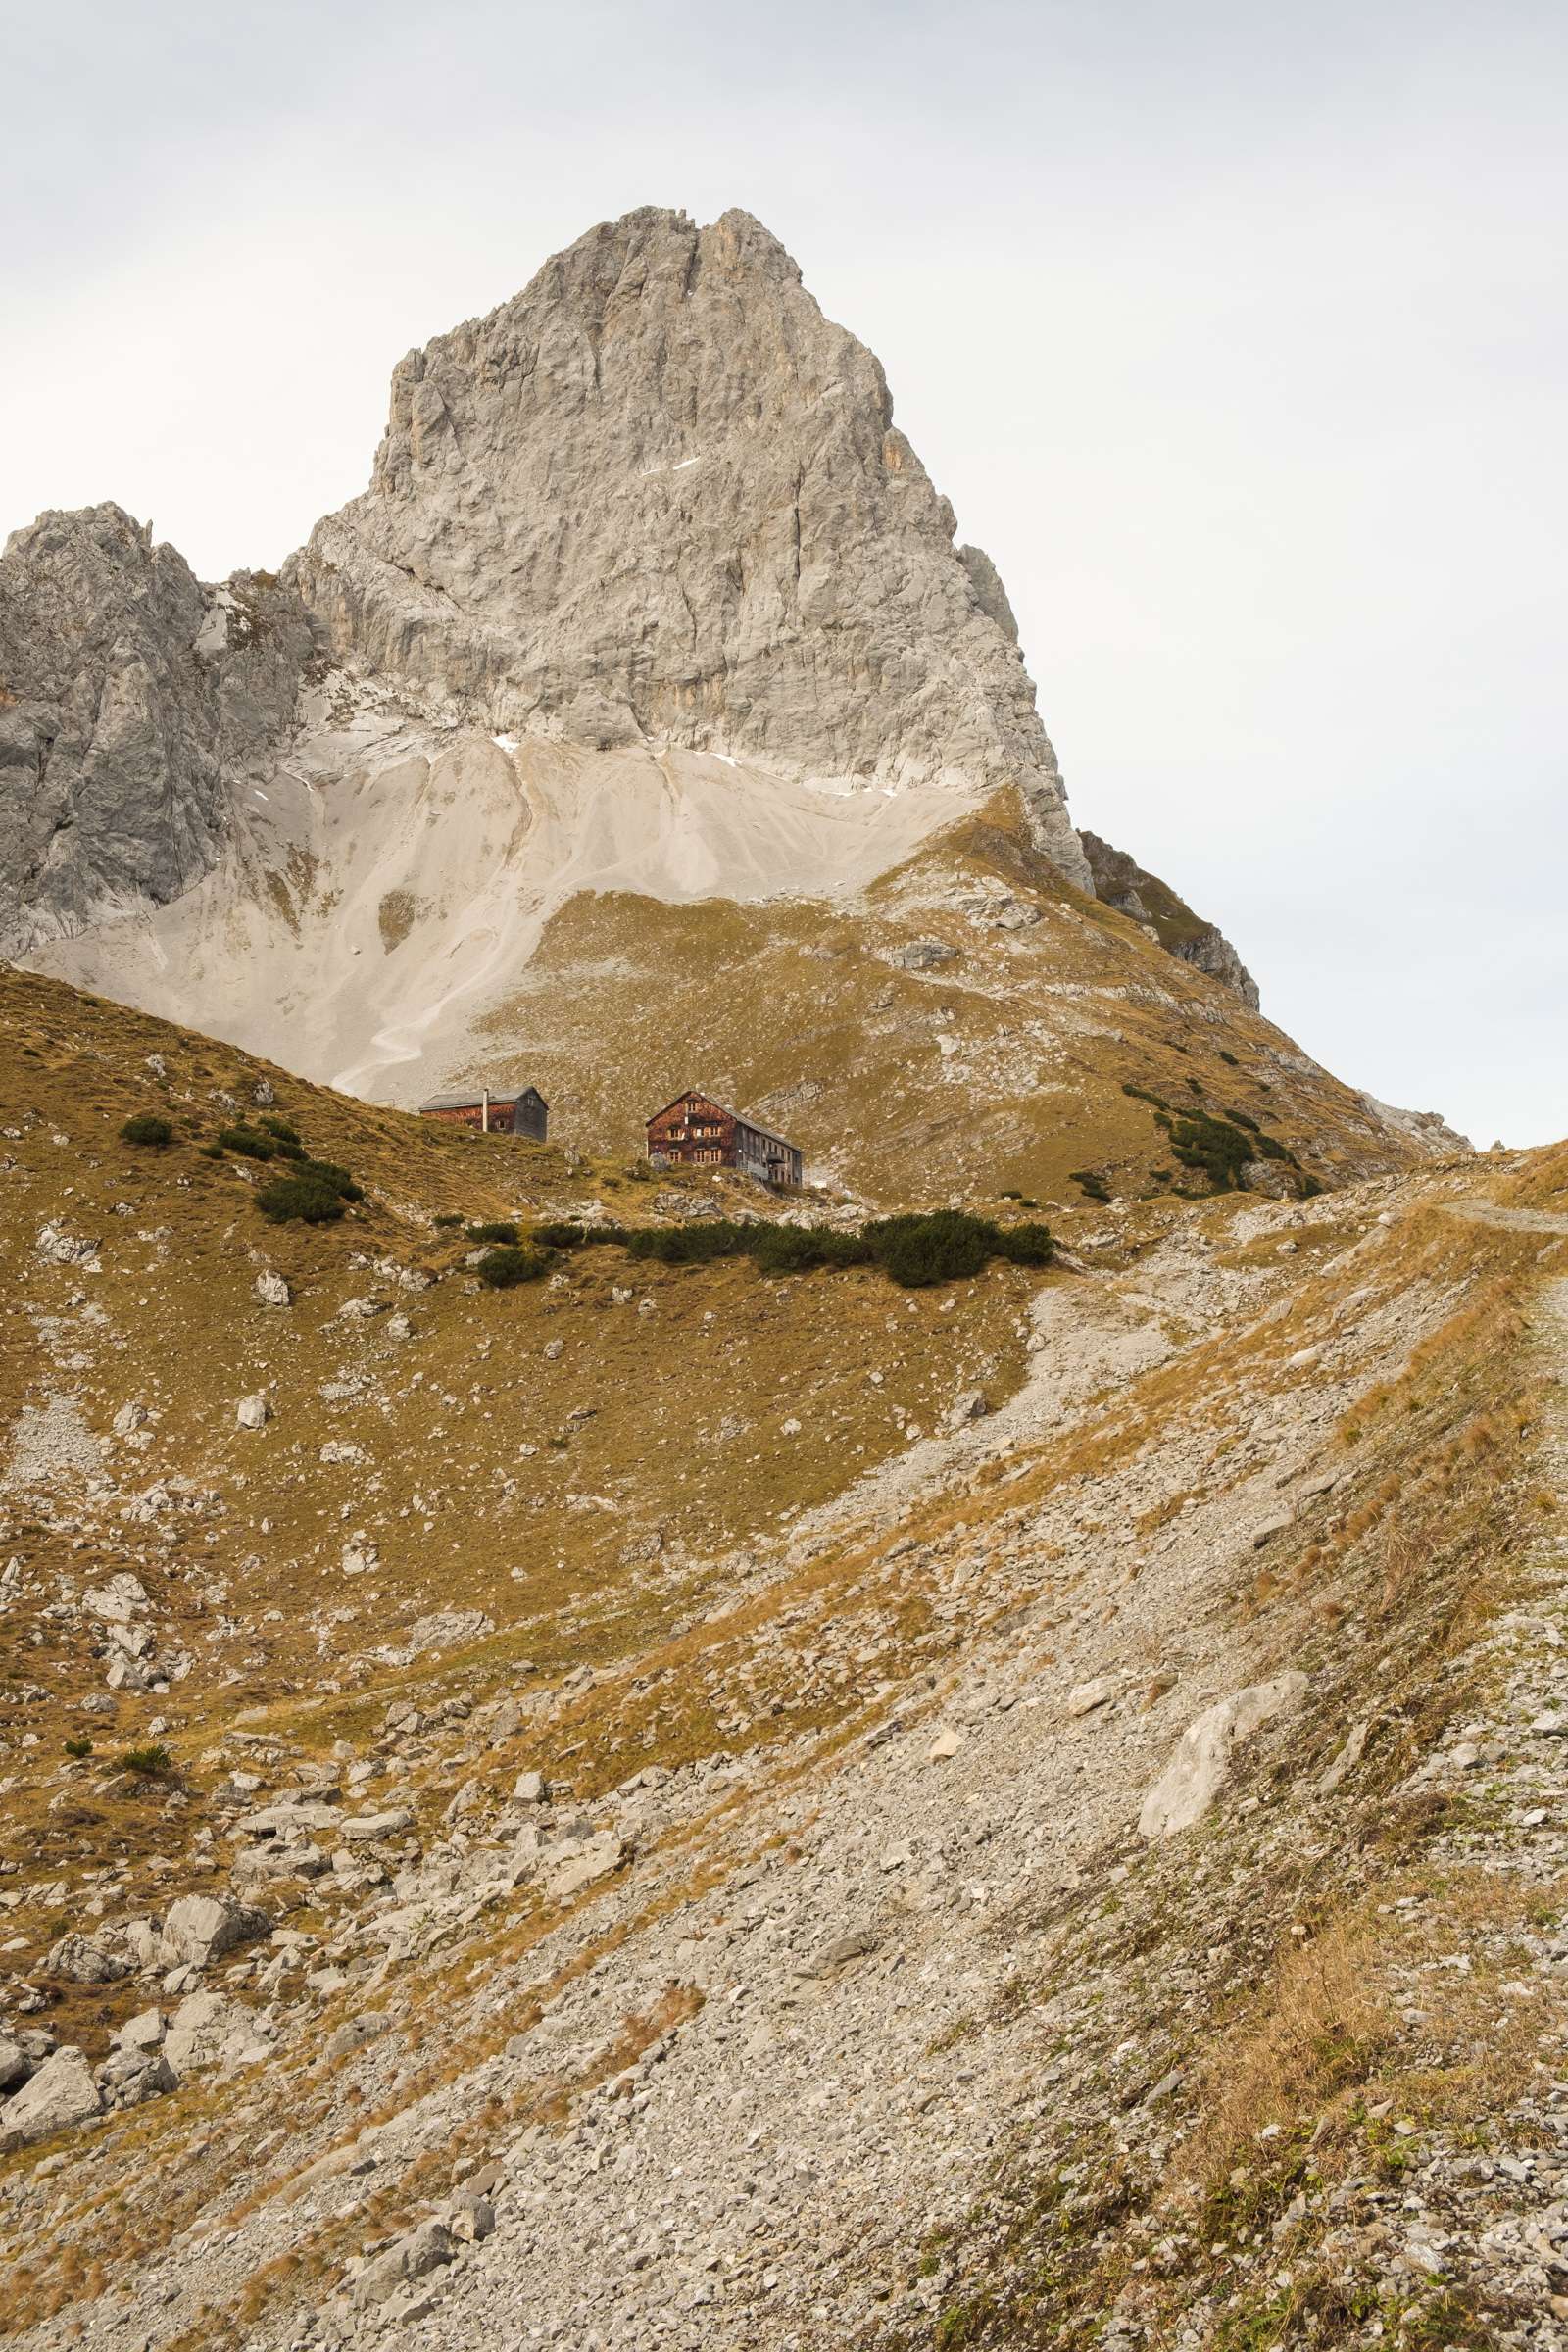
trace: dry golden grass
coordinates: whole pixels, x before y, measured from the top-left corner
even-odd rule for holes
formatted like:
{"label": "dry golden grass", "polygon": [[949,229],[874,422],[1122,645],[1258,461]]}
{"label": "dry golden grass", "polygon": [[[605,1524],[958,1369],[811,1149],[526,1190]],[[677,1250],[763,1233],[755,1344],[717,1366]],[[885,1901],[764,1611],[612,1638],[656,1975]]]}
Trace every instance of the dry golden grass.
{"label": "dry golden grass", "polygon": [[1341,2099],[1363,2086],[1393,2038],[1393,2019],[1381,1959],[1387,1940],[1365,1917],[1339,1915],[1299,1946],[1288,1942],[1264,1988],[1232,2030],[1218,2036],[1208,2060],[1200,2096],[1200,2128],[1186,2147],[1190,2180],[1213,2190],[1224,2181],[1242,2155],[1254,2152],[1259,2132],[1273,2125],[1295,2132],[1305,2123],[1315,2126]]}
{"label": "dry golden grass", "polygon": [[[1239,1108],[1261,1121],[1330,1179],[1405,1163],[1403,1146],[1370,1144],[1362,1105],[1328,1074],[1280,1067],[1280,1033],[1115,911],[1069,889],[1033,849],[1016,796],[1007,793],[937,836],[850,908],[830,902],[663,906],[616,892],[581,895],[553,917],[520,994],[492,1012],[485,1031],[504,1054],[525,1039],[541,1083],[619,1152],[638,1148],[636,1085],[658,1102],[703,1073],[798,1135],[810,1158],[831,1165],[863,1196],[887,1205],[944,1201],[956,1188],[980,1203],[1017,1192],[1093,1230],[1100,1212],[1087,1206],[1071,1171],[1107,1168],[1119,1199],[1161,1192],[1152,1171],[1176,1165],[1150,1105],[1122,1092],[1132,1082],[1181,1107]],[[1040,919],[1020,935],[970,920],[958,903],[999,885],[1038,910]],[[933,973],[906,972],[892,958],[915,939],[940,939],[955,957]],[[961,1090],[944,1082],[935,1036],[938,1017],[970,1080]],[[1109,992],[1110,1022],[1063,1002],[1062,992]]]}
{"label": "dry golden grass", "polygon": [[[1330,1874],[1236,1817],[1214,1831],[1247,1960],[1213,1975],[1198,2021],[1185,2001],[1176,2017],[1150,1981],[1151,2007],[1175,2027],[1191,2102],[1158,2177],[1141,2183],[1131,2230],[1121,2225],[1126,2170],[1113,2133],[1102,2143],[1069,2126],[1006,2170],[997,2204],[969,2217],[982,2256],[964,2270],[940,2341],[1009,2349],[1090,2341],[1105,2310],[1130,2295],[1149,2342],[1176,2341],[1197,2315],[1228,2352],[1313,2341],[1336,2346],[1365,2343],[1369,2314],[1400,2340],[1482,2347],[1496,2339],[1464,2289],[1408,2310],[1377,2263],[1363,2270],[1342,2235],[1327,2266],[1316,2263],[1325,2199],[1398,2180],[1436,2131],[1476,2145],[1516,2131],[1515,2105],[1560,2066],[1561,2027],[1549,1980],[1538,1968],[1540,1932],[1560,1928],[1568,1886],[1535,1885],[1502,1840],[1492,1858],[1426,1860],[1433,1833],[1452,1828],[1474,1844],[1489,1816],[1485,1786],[1408,1795],[1403,1785],[1455,1712],[1485,1715],[1502,1655],[1487,1639],[1505,1610],[1544,1597],[1537,1437],[1544,1419],[1528,1325],[1536,1285],[1554,1270],[1538,1232],[1476,1227],[1418,1206],[1379,1244],[1378,1278],[1436,1316],[1431,1336],[1347,1423],[1350,1453],[1340,1488],[1248,1578],[1251,1607],[1267,1611],[1280,1655],[1309,1658],[1342,1726],[1365,1719],[1373,1736],[1355,1776],[1333,1801],[1346,1809],[1344,1873]],[[1213,1914],[1215,1847],[1199,1843],[1162,1869],[1145,1911],[1129,1900],[1128,1951],[1197,1958]],[[1086,2248],[1060,2223],[1063,2149],[1114,2216]],[[1300,1320],[1333,1327],[1334,1281],[1310,1275]],[[1280,2278],[1268,2257],[1269,2231],[1304,2184],[1309,2205],[1279,2243]],[[1167,2230],[1184,2249],[1162,2278],[1140,2258]],[[1062,1951],[1063,1967],[1094,1966],[1079,1941]]]}
{"label": "dry golden grass", "polygon": [[[1540,1886],[1482,1867],[1433,1872],[1418,1867],[1381,1880],[1374,1893],[1331,1912],[1307,1940],[1286,1946],[1263,1987],[1213,2040],[1202,2074],[1200,2128],[1184,2148],[1180,2191],[1211,2206],[1223,2203],[1236,2166],[1257,2161],[1260,2133],[1274,2126],[1292,2147],[1310,2137],[1317,2170],[1327,2173],[1341,2151],[1366,2133],[1369,2109],[1417,2126],[1457,2125],[1480,2135],[1538,2079],[1547,2029],[1556,2022],[1556,2002],[1549,1982],[1519,1983],[1512,1939],[1523,1928],[1560,1917],[1568,1900],[1568,1883]],[[1468,1964],[1437,1981],[1418,2025],[1404,2024],[1398,2010],[1410,2001],[1411,1968],[1456,1958]],[[1416,1907],[1408,1920],[1398,1913],[1401,1902]]]}

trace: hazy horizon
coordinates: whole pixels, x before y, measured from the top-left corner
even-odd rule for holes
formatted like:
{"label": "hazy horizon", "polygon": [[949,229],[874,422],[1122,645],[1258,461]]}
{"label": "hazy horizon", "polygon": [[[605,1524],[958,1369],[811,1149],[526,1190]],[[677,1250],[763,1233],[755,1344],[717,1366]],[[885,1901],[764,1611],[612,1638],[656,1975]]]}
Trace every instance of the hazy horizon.
{"label": "hazy horizon", "polygon": [[1239,6],[901,8],[802,6],[785,26],[740,8],[592,5],[559,16],[462,0],[440,16],[354,0],[323,18],[289,0],[258,24],[192,26],[184,11],[72,5],[13,35],[15,110],[3,172],[21,236],[0,266],[10,336],[0,414],[0,536],[51,507],[118,500],[209,577],[280,560],[366,480],[400,354],[513,294],[555,249],[636,203],[757,213],[793,253],[813,295],[883,360],[904,430],[1007,584],[1076,820],[1131,851],[1226,930],[1260,982],[1264,1011],[1340,1076],[1400,1105],[1440,1109],[1478,1142],[1539,1143],[1568,1132],[1560,576],[1568,340],[1556,285],[1568,176],[1560,131],[1568,25],[1545,8],[1319,10],[1266,23]]}

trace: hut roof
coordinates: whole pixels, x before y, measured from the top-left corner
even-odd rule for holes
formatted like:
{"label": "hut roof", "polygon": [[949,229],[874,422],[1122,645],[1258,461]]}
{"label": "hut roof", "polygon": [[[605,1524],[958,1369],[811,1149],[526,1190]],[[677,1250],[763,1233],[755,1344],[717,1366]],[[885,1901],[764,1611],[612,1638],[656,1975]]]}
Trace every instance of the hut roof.
{"label": "hut roof", "polygon": [[[434,1096],[417,1105],[420,1112],[480,1108],[485,1099],[483,1090],[474,1090]],[[548,1103],[536,1088],[530,1086],[518,1089],[490,1089],[488,1098],[491,1107],[495,1108],[514,1103],[531,1096],[548,1109]]]}

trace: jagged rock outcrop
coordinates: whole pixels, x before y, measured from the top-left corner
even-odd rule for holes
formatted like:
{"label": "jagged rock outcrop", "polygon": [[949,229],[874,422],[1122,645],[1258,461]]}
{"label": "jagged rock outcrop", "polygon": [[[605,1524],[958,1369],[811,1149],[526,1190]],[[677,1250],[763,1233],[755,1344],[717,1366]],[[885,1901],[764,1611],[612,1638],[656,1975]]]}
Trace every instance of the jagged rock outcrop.
{"label": "jagged rock outcrop", "polygon": [[15,954],[120,906],[169,902],[190,887],[216,860],[233,783],[248,775],[292,714],[312,633],[300,601],[262,574],[240,574],[221,590],[204,589],[179,555],[114,504],[74,513],[50,512],[12,535],[0,560],[0,953]]}
{"label": "jagged rock outcrop", "polygon": [[1102,902],[1131,916],[1151,932],[1168,952],[1230,988],[1251,1010],[1259,1009],[1259,990],[1232,944],[1214,924],[1198,915],[1176,892],[1126,854],[1087,829],[1080,835],[1094,880],[1095,893]]}
{"label": "jagged rock outcrop", "polygon": [[685,214],[647,207],[596,228],[547,264],[518,297],[406,357],[394,373],[390,416],[368,492],[319,524],[290,572],[341,659],[441,697],[498,729],[544,731],[605,749],[648,738],[752,758],[793,778],[1023,787],[1041,847],[1079,888],[1092,887],[999,578],[979,550],[956,550],[954,514],[896,425],[886,380],[873,354],[820,312],[784,248],[752,217],[734,210],[701,230]]}
{"label": "jagged rock outcrop", "polygon": [[1472,1153],[1476,1148],[1472,1141],[1448,1124],[1440,1112],[1407,1110],[1386,1103],[1367,1092],[1359,1097],[1365,1107],[1379,1123],[1403,1136],[1427,1155],[1442,1158],[1453,1153]]}

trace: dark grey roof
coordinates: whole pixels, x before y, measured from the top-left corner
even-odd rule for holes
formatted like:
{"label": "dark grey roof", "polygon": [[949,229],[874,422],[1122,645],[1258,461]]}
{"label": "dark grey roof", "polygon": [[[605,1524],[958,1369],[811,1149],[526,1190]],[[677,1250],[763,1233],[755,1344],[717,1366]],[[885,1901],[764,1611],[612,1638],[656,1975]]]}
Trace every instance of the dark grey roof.
{"label": "dark grey roof", "polygon": [[[481,1107],[484,1100],[483,1090],[474,1089],[465,1092],[438,1095],[421,1102],[418,1106],[420,1112]],[[536,1088],[526,1087],[518,1090],[491,1089],[488,1098],[492,1109],[512,1104],[531,1094],[546,1109],[549,1105]]]}

